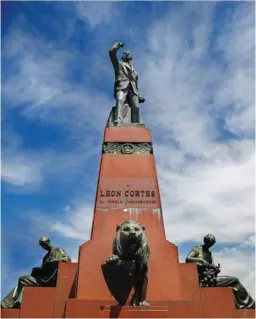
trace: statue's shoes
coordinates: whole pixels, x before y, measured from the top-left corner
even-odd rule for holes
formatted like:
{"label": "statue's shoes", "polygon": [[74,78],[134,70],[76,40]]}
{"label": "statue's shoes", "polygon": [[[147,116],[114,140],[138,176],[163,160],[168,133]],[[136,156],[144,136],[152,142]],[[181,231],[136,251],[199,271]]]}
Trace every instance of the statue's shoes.
{"label": "statue's shoes", "polygon": [[12,309],[20,309],[21,305],[21,304],[18,300],[17,302],[13,304]]}
{"label": "statue's shoes", "polygon": [[248,309],[255,309],[255,302],[247,308]]}
{"label": "statue's shoes", "polygon": [[123,123],[123,120],[122,119],[118,119],[114,121],[114,125],[118,125]]}

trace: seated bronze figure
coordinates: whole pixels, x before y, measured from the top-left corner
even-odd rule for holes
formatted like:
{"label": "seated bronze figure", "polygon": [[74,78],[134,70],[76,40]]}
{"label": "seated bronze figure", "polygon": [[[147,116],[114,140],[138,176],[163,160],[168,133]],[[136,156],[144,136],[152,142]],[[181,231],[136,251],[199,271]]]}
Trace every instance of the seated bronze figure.
{"label": "seated bronze figure", "polygon": [[198,274],[201,287],[232,287],[233,291],[234,298],[236,309],[243,309],[245,308],[250,309],[255,309],[255,302],[241,283],[238,278],[230,276],[217,276],[220,271],[220,265],[214,265],[213,260],[212,254],[208,249],[215,244],[216,240],[214,236],[209,234],[204,237],[204,244],[200,246],[194,246],[188,255],[186,259],[186,263],[192,262],[197,263]]}
{"label": "seated bronze figure", "polygon": [[22,300],[22,296],[23,292],[25,286],[48,286],[56,286],[58,267],[58,262],[71,262],[70,258],[65,251],[61,248],[56,248],[52,247],[50,243],[50,239],[46,237],[41,237],[39,241],[39,245],[44,249],[48,251],[43,260],[41,267],[32,268],[31,275],[26,275],[19,278],[17,286],[9,292],[7,296],[1,301],[1,308],[20,308]]}
{"label": "seated bronze figure", "polygon": [[112,294],[120,304],[125,304],[126,301],[133,286],[134,292],[131,302],[131,305],[138,306],[145,306],[149,305],[146,301],[146,296],[148,280],[148,262],[150,251],[145,233],[145,228],[136,221],[132,220],[127,220],[117,227],[117,232],[113,242],[112,255],[106,259],[106,264],[102,266],[103,275]]}

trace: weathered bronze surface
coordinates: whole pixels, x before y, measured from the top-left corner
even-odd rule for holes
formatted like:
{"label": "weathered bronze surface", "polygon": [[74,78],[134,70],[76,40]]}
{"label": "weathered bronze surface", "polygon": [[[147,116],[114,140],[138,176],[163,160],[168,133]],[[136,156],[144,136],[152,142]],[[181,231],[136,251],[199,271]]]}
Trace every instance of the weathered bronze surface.
{"label": "weathered bronze surface", "polygon": [[145,99],[141,95],[138,88],[138,74],[133,67],[131,63],[132,57],[131,53],[128,51],[124,51],[120,62],[117,57],[117,51],[125,45],[119,41],[113,45],[109,51],[110,59],[112,63],[115,73],[114,96],[116,100],[116,107],[111,110],[112,114],[111,116],[114,120],[115,125],[119,125],[123,123],[140,123],[139,108],[139,103],[144,103]]}
{"label": "weathered bronze surface", "polygon": [[40,237],[39,244],[43,249],[47,250],[47,254],[44,256],[41,267],[37,267],[33,268],[30,275],[26,275],[19,278],[17,286],[9,292],[7,296],[1,301],[1,308],[20,308],[22,300],[23,288],[26,286],[56,286],[58,267],[58,262],[71,262],[70,258],[65,251],[61,248],[56,248],[52,247],[50,243],[50,239],[46,237]]}
{"label": "weathered bronze surface", "polygon": [[[145,233],[145,228],[136,221],[132,220],[127,220],[117,227],[117,231],[116,236],[113,242],[113,246],[112,255],[106,259],[106,264],[102,266],[103,274],[105,278],[107,273],[104,273],[104,267],[107,264],[114,264],[118,267],[124,267],[122,263],[133,262],[135,266],[134,273],[131,267],[121,271],[120,270],[116,271],[115,276],[112,277],[112,281],[110,284],[110,275],[107,279],[107,284],[112,294],[120,304],[125,304],[129,295],[127,287],[134,288],[134,292],[132,297],[131,304],[135,306],[143,306],[150,305],[146,302],[146,298],[148,279],[148,260],[150,255],[150,251]],[[126,277],[126,282],[124,283],[126,294],[126,298],[125,298],[122,287],[120,287],[119,280],[124,281]],[[121,275],[125,272],[125,276]]]}
{"label": "weathered bronze surface", "polygon": [[208,249],[215,244],[216,240],[214,236],[209,234],[204,237],[204,244],[200,246],[194,246],[188,255],[186,259],[186,263],[192,262],[197,263],[198,274],[199,278],[200,286],[205,287],[232,287],[233,289],[234,301],[237,309],[245,309],[243,308],[251,309],[255,309],[255,302],[241,283],[238,278],[230,276],[217,276],[220,271],[220,265],[214,265],[212,254]]}

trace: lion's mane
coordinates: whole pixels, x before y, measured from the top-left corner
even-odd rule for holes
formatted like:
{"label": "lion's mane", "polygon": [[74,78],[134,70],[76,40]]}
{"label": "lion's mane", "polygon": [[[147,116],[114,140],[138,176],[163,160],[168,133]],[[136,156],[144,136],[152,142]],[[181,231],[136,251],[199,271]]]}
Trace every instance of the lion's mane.
{"label": "lion's mane", "polygon": [[136,246],[137,246],[134,252],[134,255],[132,259],[134,259],[139,267],[140,268],[142,268],[147,267],[148,259],[149,259],[150,251],[148,244],[147,238],[145,233],[144,228],[141,224],[134,220],[127,220],[121,224],[119,229],[117,231],[115,239],[114,237],[113,246],[113,254],[117,255],[121,260],[125,256],[127,247],[127,243],[123,243],[121,233],[123,226],[124,228],[125,224],[134,223],[142,230],[141,236],[138,237],[138,241],[136,242]]}

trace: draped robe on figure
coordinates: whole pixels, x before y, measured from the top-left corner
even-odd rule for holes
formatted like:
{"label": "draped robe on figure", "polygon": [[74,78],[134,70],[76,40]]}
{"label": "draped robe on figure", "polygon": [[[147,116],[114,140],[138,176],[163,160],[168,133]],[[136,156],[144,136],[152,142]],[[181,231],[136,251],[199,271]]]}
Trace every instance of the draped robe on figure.
{"label": "draped robe on figure", "polygon": [[19,307],[21,303],[24,286],[55,286],[57,281],[58,263],[61,262],[71,262],[70,258],[65,251],[61,248],[53,248],[44,256],[41,268],[40,266],[32,269],[31,275],[23,276],[19,278],[17,286],[11,290],[5,298],[1,302],[1,308],[10,308]]}
{"label": "draped robe on figure", "polygon": [[[255,308],[255,302],[246,289],[241,283],[238,278],[231,276],[217,276],[216,279],[216,287],[232,287],[236,308],[240,309],[247,308]],[[190,253],[194,252],[193,253],[193,258],[198,258],[202,259],[206,261],[210,264],[214,264],[213,261],[212,253],[208,250],[209,251],[204,251],[202,246],[196,246],[194,247],[193,247]],[[198,269],[198,273],[202,272],[205,267],[205,266],[199,263],[199,262],[197,263]],[[189,254],[187,258],[188,258],[190,254]]]}

